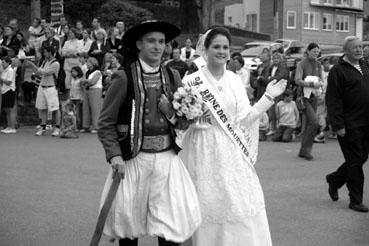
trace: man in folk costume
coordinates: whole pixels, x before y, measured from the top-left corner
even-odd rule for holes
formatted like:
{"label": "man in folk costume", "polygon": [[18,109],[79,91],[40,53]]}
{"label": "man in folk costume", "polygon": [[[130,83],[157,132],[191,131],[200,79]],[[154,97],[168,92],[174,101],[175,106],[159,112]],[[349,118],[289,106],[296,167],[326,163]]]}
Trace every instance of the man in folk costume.
{"label": "man in folk costume", "polygon": [[119,71],[112,76],[112,84],[107,92],[99,120],[98,136],[106,152],[106,158],[112,167],[109,172],[102,195],[102,202],[106,197],[112,181],[112,173],[117,172],[125,175],[120,184],[105,223],[104,234],[119,239],[119,246],[137,245],[138,238],[145,235],[158,236],[159,246],[172,245],[177,245],[189,238],[198,227],[201,222],[201,218],[198,200],[194,186],[188,173],[177,154],[179,149],[174,140],[174,125],[176,120],[174,112],[169,101],[181,82],[178,72],[160,65],[161,57],[164,51],[165,45],[178,35],[180,31],[176,26],[164,22],[150,21],[138,25],[128,30],[123,37],[124,47],[137,50],[136,57],[126,65],[124,70]]}

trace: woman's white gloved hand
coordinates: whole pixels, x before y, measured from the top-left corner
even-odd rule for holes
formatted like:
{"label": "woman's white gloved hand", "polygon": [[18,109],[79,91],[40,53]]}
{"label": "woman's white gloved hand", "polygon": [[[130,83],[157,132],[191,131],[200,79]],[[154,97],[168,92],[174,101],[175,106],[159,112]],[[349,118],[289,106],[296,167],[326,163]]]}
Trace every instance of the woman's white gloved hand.
{"label": "woman's white gloved hand", "polygon": [[274,98],[280,95],[285,91],[287,84],[287,80],[283,79],[282,79],[277,82],[276,80],[271,81],[267,86],[265,92],[269,95]]}

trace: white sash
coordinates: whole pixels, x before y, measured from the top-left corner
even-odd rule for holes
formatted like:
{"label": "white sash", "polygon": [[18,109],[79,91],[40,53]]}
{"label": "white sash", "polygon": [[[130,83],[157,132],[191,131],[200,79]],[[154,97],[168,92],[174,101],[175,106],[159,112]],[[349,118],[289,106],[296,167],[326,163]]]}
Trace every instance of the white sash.
{"label": "white sash", "polygon": [[230,138],[239,148],[246,158],[249,164],[253,166],[255,164],[255,160],[256,159],[252,158],[247,146],[244,141],[244,137],[238,133],[242,132],[236,128],[230,121],[231,119],[225,110],[225,106],[218,93],[209,82],[209,78],[200,70],[184,77],[182,82],[186,85],[191,86],[195,86],[198,90],[201,96],[203,101],[216,120],[222,128]]}

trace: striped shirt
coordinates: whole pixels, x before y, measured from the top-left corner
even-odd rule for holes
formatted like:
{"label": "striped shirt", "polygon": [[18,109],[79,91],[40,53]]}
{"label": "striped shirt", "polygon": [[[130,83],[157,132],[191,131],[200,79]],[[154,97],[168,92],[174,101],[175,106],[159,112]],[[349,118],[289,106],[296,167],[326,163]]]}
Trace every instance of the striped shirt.
{"label": "striped shirt", "polygon": [[363,76],[362,68],[361,70],[360,64],[355,64],[357,65],[353,65]]}

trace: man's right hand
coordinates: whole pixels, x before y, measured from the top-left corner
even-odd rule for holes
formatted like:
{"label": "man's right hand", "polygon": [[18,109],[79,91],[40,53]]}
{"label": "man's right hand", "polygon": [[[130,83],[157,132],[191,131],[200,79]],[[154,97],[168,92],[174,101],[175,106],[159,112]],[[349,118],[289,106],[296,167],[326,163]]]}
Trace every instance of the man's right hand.
{"label": "man's right hand", "polygon": [[111,158],[110,163],[112,167],[113,171],[115,171],[119,173],[124,177],[125,169],[125,163],[121,156],[113,156],[115,157]]}
{"label": "man's right hand", "polygon": [[338,130],[337,130],[336,134],[341,137],[344,137],[346,133],[345,128],[343,128]]}

